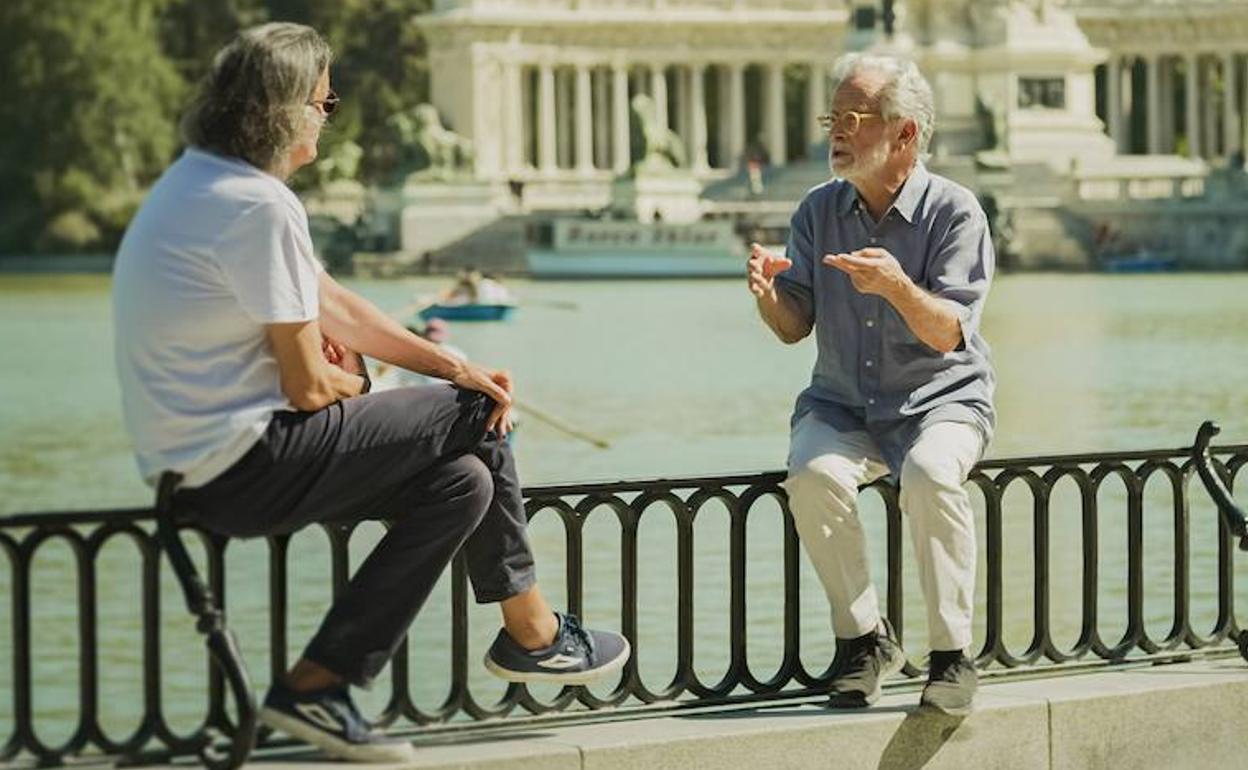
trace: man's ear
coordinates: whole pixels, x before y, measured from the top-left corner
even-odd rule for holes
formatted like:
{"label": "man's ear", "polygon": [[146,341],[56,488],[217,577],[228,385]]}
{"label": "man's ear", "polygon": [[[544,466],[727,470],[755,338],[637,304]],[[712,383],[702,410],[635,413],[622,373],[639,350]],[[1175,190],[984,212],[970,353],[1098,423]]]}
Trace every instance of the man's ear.
{"label": "man's ear", "polygon": [[917,122],[913,119],[909,118],[902,121],[898,136],[898,143],[899,149],[905,149],[918,140],[918,129]]}

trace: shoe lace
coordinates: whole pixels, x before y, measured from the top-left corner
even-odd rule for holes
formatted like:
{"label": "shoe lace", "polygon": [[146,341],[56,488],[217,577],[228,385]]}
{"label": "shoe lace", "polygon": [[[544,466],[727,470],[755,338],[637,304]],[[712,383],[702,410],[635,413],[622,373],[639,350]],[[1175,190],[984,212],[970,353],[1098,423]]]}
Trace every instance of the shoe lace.
{"label": "shoe lace", "polygon": [[595,648],[591,634],[582,627],[577,616],[570,614],[563,615],[565,628],[574,638],[578,639],[591,655],[595,652]]}

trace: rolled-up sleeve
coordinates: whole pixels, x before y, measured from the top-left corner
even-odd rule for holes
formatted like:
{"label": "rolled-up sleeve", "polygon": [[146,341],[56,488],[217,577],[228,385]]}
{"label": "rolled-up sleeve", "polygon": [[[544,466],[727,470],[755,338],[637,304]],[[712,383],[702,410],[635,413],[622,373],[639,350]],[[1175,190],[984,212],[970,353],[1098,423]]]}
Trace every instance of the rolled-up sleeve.
{"label": "rolled-up sleeve", "polygon": [[802,314],[807,323],[813,323],[814,314],[813,291],[814,247],[814,226],[809,195],[797,209],[791,218],[786,248],[786,257],[792,261],[792,267],[776,276],[776,287],[793,301]]}
{"label": "rolled-up sleeve", "polygon": [[937,246],[929,264],[927,288],[934,295],[946,301],[958,315],[962,333],[962,340],[957,349],[963,349],[967,341],[978,331],[983,309],[994,272],[995,256],[991,237],[986,218],[977,205],[955,213],[946,234]]}

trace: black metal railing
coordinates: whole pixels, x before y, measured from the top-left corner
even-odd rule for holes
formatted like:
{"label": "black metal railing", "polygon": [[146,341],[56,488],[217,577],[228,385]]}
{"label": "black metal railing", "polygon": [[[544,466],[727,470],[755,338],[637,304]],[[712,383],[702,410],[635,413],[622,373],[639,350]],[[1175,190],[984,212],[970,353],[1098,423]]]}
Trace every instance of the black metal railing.
{"label": "black metal railing", "polygon": [[[675,525],[675,672],[667,682],[648,681],[634,655],[614,689],[601,696],[584,687],[565,688],[544,701],[523,685],[510,685],[496,702],[486,703],[470,687],[468,582],[462,561],[454,561],[450,582],[450,686],[438,707],[422,710],[411,695],[409,650],[403,645],[392,663],[388,700],[378,719],[387,725],[435,730],[504,726],[540,716],[661,709],[816,694],[827,686],[834,663],[826,658],[810,669],[802,659],[801,553],[778,472],[684,479],[534,487],[525,490],[528,516],[554,514],[563,524],[566,553],[564,584],[569,611],[580,614],[586,603],[585,523],[592,512],[608,508],[619,523],[620,628],[636,645],[639,635],[639,571],[650,562],[639,553],[639,528],[644,518],[666,509]],[[1192,533],[1189,482],[1206,456],[1229,504],[1229,488],[1248,459],[1248,444],[1207,449],[1199,448],[1000,459],[980,463],[968,479],[982,509],[986,595],[977,664],[990,675],[1043,668],[1053,672],[1134,659],[1226,652],[1241,635],[1234,608],[1232,521],[1217,519],[1216,549],[1216,620],[1208,634],[1195,631],[1192,616]],[[12,700],[12,725],[0,725],[0,761],[26,756],[43,765],[58,764],[83,753],[100,753],[140,761],[203,753],[215,734],[235,735],[238,709],[225,675],[210,668],[201,723],[190,735],[179,735],[170,725],[162,703],[160,575],[163,549],[151,509],[24,514],[0,517],[0,548],[8,562],[12,613],[0,633],[11,637],[12,677]],[[76,724],[67,740],[53,746],[40,739],[32,701],[32,610],[40,587],[32,585],[32,562],[41,549],[58,540],[70,548],[77,591],[78,703]],[[104,547],[118,538],[133,541],[141,563],[142,716],[126,738],[110,738],[101,725],[100,668],[97,619],[97,562]],[[719,505],[728,513],[728,665],[717,681],[702,681],[695,665],[695,543],[700,512]],[[782,598],[780,664],[765,676],[750,667],[747,615],[748,522],[766,498],[781,510]],[[1054,641],[1051,565],[1055,487],[1064,482],[1076,490],[1081,543],[1078,639],[1065,649]],[[1161,639],[1150,636],[1145,614],[1144,501],[1150,478],[1164,477],[1174,534],[1171,558],[1173,604],[1168,631]],[[1031,496],[1031,639],[1021,651],[1007,645],[1005,537],[1008,492],[1021,488]],[[1104,519],[1125,516],[1125,632],[1118,638],[1103,639],[1099,550]],[[268,538],[268,670],[273,678],[288,668],[287,633],[290,618],[289,535]],[[896,488],[883,480],[865,489],[883,500],[887,554],[886,609],[904,637],[902,517]],[[209,591],[224,598],[227,540],[183,523],[183,532],[195,532],[202,543]],[[351,526],[327,526],[334,590],[348,581]],[[1109,483],[1119,486],[1125,510],[1103,511],[1100,491]],[[904,673],[917,677],[922,669],[911,663]],[[260,745],[275,742],[262,732]]]}

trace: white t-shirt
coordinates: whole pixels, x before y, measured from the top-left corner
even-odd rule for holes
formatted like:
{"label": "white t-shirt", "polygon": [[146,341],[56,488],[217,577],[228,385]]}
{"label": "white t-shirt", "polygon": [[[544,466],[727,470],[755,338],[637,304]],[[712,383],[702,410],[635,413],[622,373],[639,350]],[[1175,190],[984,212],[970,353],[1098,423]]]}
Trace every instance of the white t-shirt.
{"label": "white t-shirt", "polygon": [[203,486],[239,460],[265,431],[274,411],[294,409],[281,391],[278,365],[267,341],[265,324],[314,320],[318,315],[318,275],[323,269],[314,256],[305,209],[284,182],[242,161],[189,148],[159,179],[126,232],[114,266],[113,301],[116,363],[121,385],[125,423],[134,442],[140,474],[152,485],[166,469],[182,473],[185,487]]}

